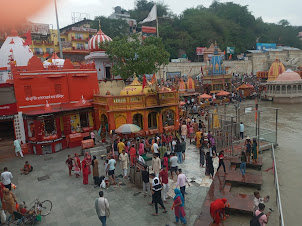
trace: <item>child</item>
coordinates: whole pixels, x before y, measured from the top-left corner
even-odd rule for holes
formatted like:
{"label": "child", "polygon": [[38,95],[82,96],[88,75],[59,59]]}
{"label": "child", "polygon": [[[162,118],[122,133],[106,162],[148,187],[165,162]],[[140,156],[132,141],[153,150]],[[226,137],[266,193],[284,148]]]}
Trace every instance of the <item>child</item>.
{"label": "child", "polygon": [[106,160],[104,164],[105,167],[106,177],[108,177],[108,162],[110,161]]}
{"label": "child", "polygon": [[226,173],[226,171],[224,161],[224,151],[222,151],[224,150],[220,151],[219,156],[219,167],[217,168],[217,172],[218,171],[221,165],[222,165],[224,169],[224,173]]}
{"label": "child", "polygon": [[242,173],[242,175],[245,175],[246,169],[246,163],[247,159],[246,155],[244,151],[242,151],[241,158],[240,170]]}

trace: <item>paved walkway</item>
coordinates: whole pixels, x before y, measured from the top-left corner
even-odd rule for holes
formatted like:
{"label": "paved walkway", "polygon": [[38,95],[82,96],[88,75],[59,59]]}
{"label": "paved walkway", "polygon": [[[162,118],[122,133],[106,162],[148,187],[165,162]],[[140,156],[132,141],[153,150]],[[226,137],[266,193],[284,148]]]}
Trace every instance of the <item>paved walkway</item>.
{"label": "paved walkway", "polygon": [[[50,199],[53,204],[53,209],[50,215],[43,218],[40,225],[47,225],[51,226],[58,225],[99,225],[101,224],[97,217],[94,207],[94,201],[98,194],[99,188],[94,188],[92,177],[89,178],[89,185],[82,185],[82,178],[69,177],[67,166],[64,164],[68,154],[81,153],[79,148],[64,150],[58,153],[42,156],[29,155],[22,159],[13,159],[0,162],[0,168],[7,166],[14,176],[13,183],[17,185],[15,192],[18,201],[25,201],[28,205],[37,198],[41,200]],[[168,213],[164,214],[160,209],[159,216],[155,217],[151,215],[154,211],[154,207],[147,204],[152,199],[148,197],[144,198],[142,193],[138,194],[141,190],[136,188],[132,183],[125,179],[118,179],[127,185],[121,187],[113,186],[104,191],[104,196],[109,200],[111,215],[107,222],[109,226],[114,225],[137,225],[141,226],[146,225],[174,225],[174,211],[171,210],[172,202],[171,198],[166,205]],[[188,177],[194,179],[187,191],[185,210],[187,215],[188,225],[193,225],[196,218],[200,213],[202,204],[207,194],[209,183],[206,179],[203,182],[204,169],[199,167],[199,151],[192,145],[187,145],[186,160],[179,166]],[[26,159],[34,166],[34,171],[28,175],[20,175],[19,169],[24,165]],[[104,175],[104,161],[100,159],[100,175]],[[36,178],[48,175],[49,179],[40,181]],[[118,163],[117,164],[116,175],[122,174]],[[171,182],[172,190],[175,186],[175,182]],[[204,186],[199,186],[201,182]]]}

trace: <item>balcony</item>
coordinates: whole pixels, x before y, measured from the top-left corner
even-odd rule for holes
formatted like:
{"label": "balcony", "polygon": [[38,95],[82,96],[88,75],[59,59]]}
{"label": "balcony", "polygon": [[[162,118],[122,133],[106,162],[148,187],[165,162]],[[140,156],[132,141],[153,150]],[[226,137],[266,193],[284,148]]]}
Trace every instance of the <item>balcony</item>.
{"label": "balcony", "polygon": [[89,38],[84,39],[84,38],[81,37],[77,38],[73,36],[72,37],[72,41],[81,41],[85,42],[89,41]]}
{"label": "balcony", "polygon": [[37,55],[44,55],[44,52],[42,51],[35,51],[34,54]]}
{"label": "balcony", "polygon": [[53,41],[49,42],[50,41],[44,41],[44,45],[49,46],[53,46],[54,42]]}
{"label": "balcony", "polygon": [[84,47],[80,48],[72,47],[72,50],[83,51],[88,51],[89,49]]}
{"label": "balcony", "polygon": [[41,40],[34,40],[33,43],[35,45],[43,45],[43,41]]}

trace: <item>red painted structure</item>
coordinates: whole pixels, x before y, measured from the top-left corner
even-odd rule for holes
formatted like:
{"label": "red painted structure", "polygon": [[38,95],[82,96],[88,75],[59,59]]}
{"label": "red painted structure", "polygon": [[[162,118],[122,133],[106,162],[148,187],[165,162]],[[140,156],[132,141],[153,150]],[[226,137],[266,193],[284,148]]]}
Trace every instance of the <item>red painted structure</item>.
{"label": "red painted structure", "polygon": [[13,65],[11,69],[13,76],[15,90],[15,94],[17,101],[17,110],[23,114],[26,142],[30,144],[30,150],[37,154],[53,153],[68,147],[81,146],[80,142],[73,142],[73,138],[82,136],[81,132],[87,132],[94,128],[93,107],[91,103],[93,98],[93,94],[98,92],[98,81],[96,71],[92,65],[85,68],[87,69],[75,69],[69,60],[65,60],[63,68],[59,69],[55,66],[50,66],[45,70],[42,63],[38,58],[34,56],[29,61],[27,67],[19,68]]}

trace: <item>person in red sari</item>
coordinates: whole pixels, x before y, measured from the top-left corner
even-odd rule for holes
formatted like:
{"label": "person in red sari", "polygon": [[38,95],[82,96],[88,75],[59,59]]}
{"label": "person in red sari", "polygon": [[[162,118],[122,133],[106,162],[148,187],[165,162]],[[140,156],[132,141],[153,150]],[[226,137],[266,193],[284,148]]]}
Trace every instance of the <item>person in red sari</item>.
{"label": "person in red sari", "polygon": [[175,212],[176,223],[177,225],[180,219],[183,224],[186,224],[187,222],[185,218],[186,213],[185,215],[184,204],[184,199],[180,190],[176,188],[175,190],[174,188],[175,195],[173,204],[172,209],[174,208]]}
{"label": "person in red sari", "polygon": [[132,167],[134,164],[135,166],[136,153],[136,149],[134,147],[134,143],[131,147],[129,153],[130,151],[130,157]]}
{"label": "person in red sari", "polygon": [[87,151],[85,154],[85,158],[87,162],[89,165],[88,170],[88,174],[91,174],[91,166],[90,168],[92,161],[91,157]]}
{"label": "person in red sari", "polygon": [[81,162],[77,153],[75,153],[74,161],[75,171],[74,169],[75,173],[75,174],[77,178],[80,177],[81,166]]}
{"label": "person in red sari", "polygon": [[89,170],[90,166],[87,161],[85,157],[84,160],[82,162],[83,180],[83,184],[88,184],[88,180]]}
{"label": "person in red sari", "polygon": [[210,206],[210,213],[213,219],[213,223],[216,223],[217,225],[221,225],[222,221],[223,220],[224,220],[226,215],[225,214],[225,205],[227,201],[227,199],[223,198],[222,199],[218,199],[212,202]]}

